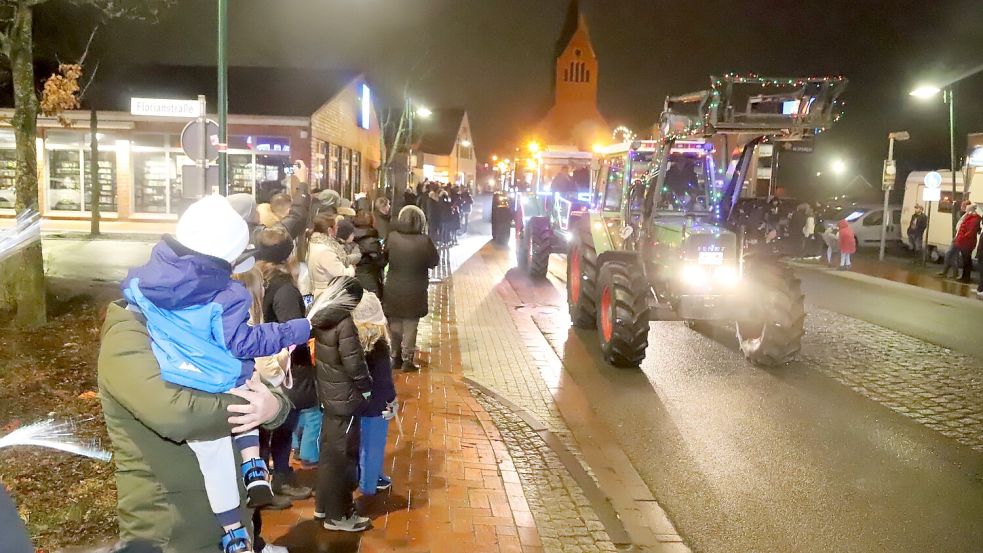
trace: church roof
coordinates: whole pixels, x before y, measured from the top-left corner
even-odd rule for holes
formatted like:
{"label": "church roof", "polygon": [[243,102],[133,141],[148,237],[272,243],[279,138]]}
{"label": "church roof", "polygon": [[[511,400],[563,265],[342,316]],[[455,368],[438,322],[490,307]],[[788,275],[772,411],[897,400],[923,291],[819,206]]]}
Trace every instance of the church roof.
{"label": "church roof", "polygon": [[578,29],[580,25],[581,13],[578,0],[571,0],[567,12],[562,30],[555,47],[554,58],[559,58],[562,54]]}

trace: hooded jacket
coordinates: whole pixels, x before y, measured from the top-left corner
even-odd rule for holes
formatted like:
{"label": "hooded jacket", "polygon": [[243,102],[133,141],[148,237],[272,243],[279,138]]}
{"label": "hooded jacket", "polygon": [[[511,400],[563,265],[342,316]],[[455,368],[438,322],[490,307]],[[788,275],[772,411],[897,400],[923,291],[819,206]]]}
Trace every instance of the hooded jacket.
{"label": "hooded jacket", "polygon": [[856,252],[856,240],[854,232],[846,220],[840,220],[838,224],[839,232],[838,238],[840,251],[843,254],[852,254]]}
{"label": "hooded jacket", "polygon": [[310,324],[302,318],[280,324],[268,323],[254,326],[248,325],[251,296],[242,284],[230,278],[231,268],[226,261],[192,252],[168,235],[154,247],[148,264],[131,270],[121,284],[124,297],[143,312],[153,341],[152,346],[160,366],[162,378],[169,382],[212,393],[224,392],[245,382],[253,372],[253,358],[275,354],[287,346],[306,343],[310,335]]}
{"label": "hooded jacket", "polygon": [[957,228],[957,232],[953,242],[956,247],[964,251],[971,251],[975,248],[977,241],[977,235],[980,229],[981,216],[975,211],[968,211],[961,219]]}
{"label": "hooded jacket", "polygon": [[[109,306],[103,327],[98,363],[98,385],[103,414],[113,450],[117,485],[120,538],[124,541],[143,539],[162,546],[166,553],[214,553],[219,529],[209,505],[197,459],[186,442],[190,440],[210,440],[230,435],[228,406],[245,402],[231,394],[212,394],[170,384],[161,380],[157,361],[151,349],[150,335],[141,316],[125,308],[125,303],[121,301]],[[273,389],[280,405],[277,416],[263,427],[270,429],[280,426],[290,412],[290,403],[278,390]],[[252,518],[243,503],[243,522],[248,525]],[[240,480],[240,497],[246,497]]]}
{"label": "hooded jacket", "polygon": [[311,307],[315,341],[315,359],[318,396],[326,414],[337,416],[351,416],[362,412],[368,402],[363,394],[372,390],[372,382],[357,330],[352,318],[352,312],[361,297],[361,288],[353,278],[345,277],[333,280]]}

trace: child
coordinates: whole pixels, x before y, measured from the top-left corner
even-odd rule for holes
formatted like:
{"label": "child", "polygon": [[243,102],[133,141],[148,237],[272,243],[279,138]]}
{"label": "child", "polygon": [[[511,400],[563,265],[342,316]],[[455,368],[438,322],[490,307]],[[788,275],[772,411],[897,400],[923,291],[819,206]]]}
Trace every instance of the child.
{"label": "child", "polygon": [[[372,393],[369,402],[360,413],[363,425],[360,460],[363,494],[372,495],[377,491],[388,490],[391,486],[391,480],[382,473],[383,451],[385,447],[384,435],[380,437],[382,443],[369,443],[364,432],[366,423],[387,425],[386,421],[394,416],[397,409],[395,388],[392,376],[392,366],[390,358],[390,338],[387,321],[380,301],[376,295],[370,292],[365,292],[361,300],[354,310],[352,316],[372,379]],[[376,481],[367,480],[364,475],[378,475]]]}
{"label": "child", "polygon": [[[254,263],[253,257],[242,255],[250,240],[246,223],[222,196],[208,196],[191,205],[178,221],[175,236],[166,235],[155,247],[147,264],[131,270],[120,286],[131,309],[140,311],[146,319],[153,350],[161,369],[161,377],[167,382],[212,393],[223,393],[243,384],[254,372],[254,358],[276,354],[286,347],[307,342],[311,331],[309,320],[299,319],[282,324],[248,325],[253,299],[242,284],[231,279],[231,273],[248,271]],[[224,531],[220,546],[225,553],[250,552],[252,547],[239,513],[240,499],[232,435],[213,440],[188,442],[198,459],[210,505]],[[269,471],[260,457],[258,431],[254,430],[233,438],[243,460],[241,470],[247,491],[247,506],[256,507],[269,504],[274,497],[268,480]]]}
{"label": "child", "polygon": [[834,227],[827,227],[822,236],[824,242],[826,246],[826,255],[827,265],[831,267],[833,266],[833,254],[839,250],[838,235],[838,228]]}
{"label": "child", "polygon": [[848,222],[844,219],[839,221],[838,225],[839,231],[839,238],[838,238],[840,253],[840,266],[838,270],[842,271],[851,269],[851,255],[856,252],[856,240],[855,235]]}

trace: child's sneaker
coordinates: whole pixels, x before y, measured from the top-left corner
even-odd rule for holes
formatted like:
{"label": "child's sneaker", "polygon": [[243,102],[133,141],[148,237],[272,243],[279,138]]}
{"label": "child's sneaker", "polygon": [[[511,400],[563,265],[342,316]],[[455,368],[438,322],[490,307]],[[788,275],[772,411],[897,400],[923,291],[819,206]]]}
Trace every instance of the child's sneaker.
{"label": "child's sneaker", "polygon": [[247,506],[254,509],[267,506],[273,503],[274,498],[272,488],[269,481],[269,472],[264,461],[260,459],[251,459],[243,463],[241,467],[247,493]]}
{"label": "child's sneaker", "polygon": [[223,553],[253,553],[253,549],[249,539],[249,536],[245,528],[240,527],[226,533],[221,539],[220,546]]}
{"label": "child's sneaker", "polygon": [[377,491],[385,491],[390,489],[392,485],[391,479],[383,475],[384,476],[380,476],[377,482]]}
{"label": "child's sneaker", "polygon": [[359,516],[356,512],[352,511],[346,518],[326,520],[323,523],[323,527],[328,530],[351,532],[360,532],[366,530],[371,526],[371,522],[368,518]]}

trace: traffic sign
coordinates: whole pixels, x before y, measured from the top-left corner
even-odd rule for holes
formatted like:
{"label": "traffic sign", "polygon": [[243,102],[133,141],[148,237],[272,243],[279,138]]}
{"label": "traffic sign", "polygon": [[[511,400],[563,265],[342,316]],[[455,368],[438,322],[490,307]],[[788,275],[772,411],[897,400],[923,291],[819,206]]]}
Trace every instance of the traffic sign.
{"label": "traffic sign", "polygon": [[[203,161],[202,156],[203,147],[202,142],[202,126],[201,119],[196,119],[186,125],[181,134],[181,145],[184,152],[188,157],[194,161],[199,162]],[[213,161],[218,157],[219,131],[219,127],[217,123],[207,119],[206,126],[207,138],[204,145],[205,160]]]}
{"label": "traffic sign", "polygon": [[941,174],[935,171],[933,171],[926,174],[923,180],[924,184],[926,188],[935,189],[940,189],[943,180]]}
{"label": "traffic sign", "polygon": [[131,115],[148,116],[190,118],[196,118],[201,116],[201,108],[198,100],[164,99],[138,98],[131,98]]}
{"label": "traffic sign", "polygon": [[887,191],[892,190],[895,183],[897,170],[896,169],[896,164],[894,160],[889,159],[884,161],[882,176],[882,190]]}
{"label": "traffic sign", "polygon": [[208,167],[203,175],[201,165],[182,165],[182,197],[186,199],[197,199],[209,194],[214,193],[218,187],[218,165],[213,165]]}

